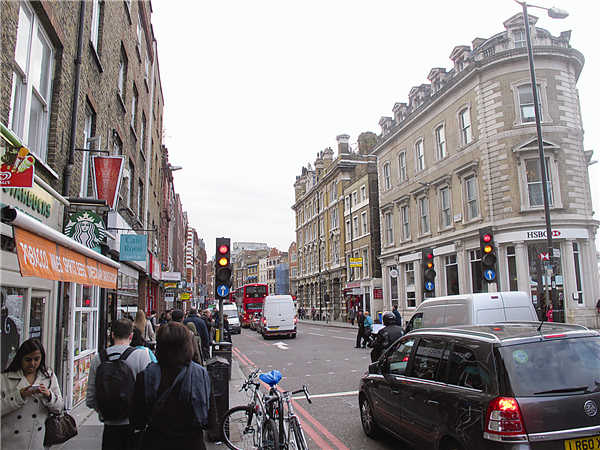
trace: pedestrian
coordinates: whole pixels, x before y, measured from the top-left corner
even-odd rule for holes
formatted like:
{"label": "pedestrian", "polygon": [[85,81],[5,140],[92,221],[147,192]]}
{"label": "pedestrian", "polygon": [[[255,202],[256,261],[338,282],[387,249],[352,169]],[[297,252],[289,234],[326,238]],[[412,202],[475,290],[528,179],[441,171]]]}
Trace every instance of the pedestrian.
{"label": "pedestrian", "polygon": [[202,351],[201,342],[200,336],[198,335],[197,330],[193,322],[187,322],[185,324],[193,336],[192,341],[193,339],[193,346],[194,354],[192,360],[197,363],[203,365],[204,363],[204,359]]}
{"label": "pedestrian", "polygon": [[45,422],[49,413],[59,414],[63,408],[63,400],[60,390],[58,381],[53,371],[46,367],[46,359],[44,347],[38,339],[32,338],[23,342],[18,348],[14,357],[6,369],[2,372],[1,383],[1,448],[5,450],[42,449],[45,432]]}
{"label": "pedestrian", "polygon": [[364,328],[363,337],[362,348],[366,348],[366,343],[367,343],[372,332],[373,320],[370,316],[370,315],[369,311],[365,311],[364,314]]}
{"label": "pedestrian", "polygon": [[167,323],[168,322],[167,318],[167,314],[164,310],[161,314],[158,322],[158,326],[160,326]]}
{"label": "pedestrian", "polygon": [[150,358],[151,362],[157,362],[156,356],[150,348],[146,345],[146,341],[143,338],[138,328],[137,329],[134,325],[132,339],[129,346],[136,348],[147,351]]}
{"label": "pedestrian", "polygon": [[398,310],[398,308],[396,304],[395,305],[394,303],[392,312],[395,317],[396,321],[396,323],[398,326],[402,326],[402,320],[401,315]]}
{"label": "pedestrian", "polygon": [[142,431],[140,446],[143,450],[167,449],[205,450],[203,429],[207,427],[210,391],[210,381],[206,370],[200,365],[192,361],[193,349],[191,334],[183,324],[172,321],[159,329],[157,336],[157,352],[158,364],[151,364],[137,376],[131,417],[131,421],[136,430]]}
{"label": "pedestrian", "polygon": [[184,312],[180,309],[174,309],[171,313],[171,317],[170,321],[181,322],[183,322],[184,314]]}
{"label": "pedestrian", "polygon": [[134,448],[133,429],[129,421],[129,406],[133,397],[136,375],[146,368],[151,361],[148,352],[129,347],[133,337],[133,323],[127,319],[120,319],[112,323],[111,334],[114,345],[98,352],[93,359],[90,368],[86,397],[86,405],[98,412],[99,418],[104,424],[102,443],[102,450],[128,450]]}
{"label": "pedestrian", "polygon": [[314,321],[315,320],[316,310],[314,306],[311,309],[311,319]]}
{"label": "pedestrian", "polygon": [[154,347],[156,342],[154,330],[150,321],[146,319],[146,316],[143,310],[137,309],[136,315],[134,323],[134,327],[139,330],[144,341],[146,346],[150,347]]}
{"label": "pedestrian", "polygon": [[230,325],[228,319],[228,315],[224,313],[223,318],[223,325],[224,335],[223,339],[228,342],[231,342],[231,330]]}
{"label": "pedestrian", "polygon": [[546,313],[546,317],[548,322],[553,322],[553,306],[554,305],[550,304]]}
{"label": "pedestrian", "polygon": [[208,355],[210,344],[210,340],[208,330],[205,321],[199,317],[195,308],[190,309],[188,317],[183,321],[184,324],[193,323],[196,329],[196,334],[200,339],[203,358],[204,358]]}
{"label": "pedestrian", "polygon": [[149,320],[153,328],[154,332],[156,332],[156,329],[158,325],[158,319],[156,310],[151,310],[151,314],[150,315]]}
{"label": "pedestrian", "polygon": [[364,317],[363,313],[359,310],[357,313],[356,317],[358,328],[358,329],[355,348],[360,348],[361,346],[361,342],[363,338],[364,334]]}
{"label": "pedestrian", "polygon": [[355,313],[355,311],[353,307],[351,307],[349,311],[349,315],[348,316],[352,326],[354,325],[354,321],[356,316]]}

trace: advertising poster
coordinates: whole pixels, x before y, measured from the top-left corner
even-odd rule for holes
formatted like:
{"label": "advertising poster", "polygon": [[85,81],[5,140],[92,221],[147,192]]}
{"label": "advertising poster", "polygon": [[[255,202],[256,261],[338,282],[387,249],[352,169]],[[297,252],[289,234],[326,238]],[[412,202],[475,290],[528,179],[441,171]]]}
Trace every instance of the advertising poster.
{"label": "advertising poster", "polygon": [[0,124],[0,187],[5,188],[29,188],[33,187],[35,164],[35,158],[26,147],[20,145],[17,139],[7,128]]}

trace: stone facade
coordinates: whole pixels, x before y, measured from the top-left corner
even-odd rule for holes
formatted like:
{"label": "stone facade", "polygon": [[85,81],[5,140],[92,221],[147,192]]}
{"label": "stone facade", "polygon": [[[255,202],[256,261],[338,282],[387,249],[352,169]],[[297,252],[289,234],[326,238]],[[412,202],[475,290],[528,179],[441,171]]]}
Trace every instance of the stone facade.
{"label": "stone facade", "polygon": [[[350,149],[348,135],[338,135],[338,156],[334,159],[332,149],[328,148],[318,154],[313,166],[303,167],[301,175],[295,179],[295,202],[292,207],[296,217],[296,236],[298,264],[297,277],[292,277],[291,284],[297,288],[298,305],[310,311],[313,307],[323,316],[326,311],[333,320],[345,321],[349,307],[357,307],[375,310],[379,305],[370,301],[373,297],[373,289],[381,287],[379,257],[380,245],[376,159],[368,154],[375,144],[375,134],[366,132],[359,135],[357,152]],[[355,252],[360,252],[361,258],[366,249],[369,268],[352,274],[361,278],[350,278],[351,273],[348,269],[349,259]],[[355,236],[347,227],[346,220],[357,218],[360,223],[364,212],[368,221],[367,232],[362,234],[363,225],[358,225],[361,232]]]}
{"label": "stone facade", "polygon": [[[406,319],[425,296],[421,271],[421,248],[433,247],[437,274],[433,296],[500,289],[526,291],[541,310],[544,284],[539,257],[546,243],[537,139],[522,15],[518,14],[504,22],[505,30],[487,39],[475,39],[472,46],[456,46],[451,55],[454,67],[449,71],[435,67],[429,74],[430,85],[422,85],[411,90],[408,103],[396,103],[393,118],[385,117],[380,121],[383,130],[373,153],[377,156],[382,239],[381,259],[384,270],[384,305],[386,309],[397,303]],[[583,133],[576,82],[583,67],[584,57],[569,45],[569,31],[556,37],[535,25],[537,18],[530,16],[538,89],[541,100],[543,139],[549,173],[552,226],[556,250],[555,267],[558,295],[566,310],[567,321],[595,325],[595,302],[598,297],[598,273],[581,269],[595,265],[594,240],[598,224],[593,218],[588,170],[591,154],[583,149]],[[478,230],[491,225],[498,248],[498,277],[495,283],[482,282]]]}

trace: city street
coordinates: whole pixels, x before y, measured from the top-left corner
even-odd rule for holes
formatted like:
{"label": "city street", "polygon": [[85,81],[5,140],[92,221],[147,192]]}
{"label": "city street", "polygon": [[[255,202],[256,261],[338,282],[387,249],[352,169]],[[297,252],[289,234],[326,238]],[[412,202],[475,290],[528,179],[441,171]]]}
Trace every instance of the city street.
{"label": "city street", "polygon": [[340,328],[300,323],[296,339],[279,338],[263,339],[261,335],[249,329],[243,329],[241,334],[233,337],[234,355],[239,361],[242,369],[246,374],[255,366],[266,372],[277,368],[284,375],[279,387],[285,390],[299,389],[304,383],[308,385],[313,401],[311,405],[304,399],[298,399],[295,408],[300,418],[311,448],[338,449],[402,449],[392,437],[386,437],[379,441],[375,441],[365,436],[361,428],[357,392],[360,378],[370,362],[369,349],[354,349],[356,329]]}

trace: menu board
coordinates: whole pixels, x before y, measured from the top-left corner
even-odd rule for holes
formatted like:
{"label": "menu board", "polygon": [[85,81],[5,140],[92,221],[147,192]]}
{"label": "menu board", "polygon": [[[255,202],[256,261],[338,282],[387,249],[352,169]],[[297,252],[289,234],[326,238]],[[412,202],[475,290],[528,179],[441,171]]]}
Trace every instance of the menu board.
{"label": "menu board", "polygon": [[85,356],[74,361],[73,374],[73,397],[72,404],[74,406],[84,400],[86,395],[89,372],[92,359],[96,355],[93,353]]}

